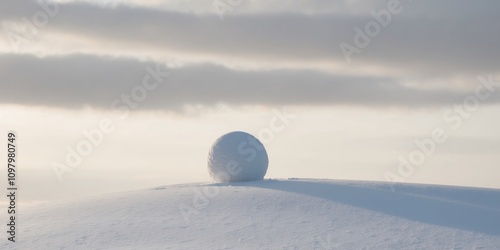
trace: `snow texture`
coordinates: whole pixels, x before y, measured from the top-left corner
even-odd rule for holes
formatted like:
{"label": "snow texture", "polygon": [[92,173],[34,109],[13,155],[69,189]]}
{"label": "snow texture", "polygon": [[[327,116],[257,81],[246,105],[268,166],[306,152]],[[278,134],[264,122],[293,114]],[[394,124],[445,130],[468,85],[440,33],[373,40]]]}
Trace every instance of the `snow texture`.
{"label": "snow texture", "polygon": [[262,180],[267,171],[268,165],[268,155],[262,143],[256,138],[250,134],[244,132],[236,131],[221,136],[212,146],[209,153],[208,162],[208,167],[209,173],[213,180],[217,182],[241,182]]}
{"label": "snow texture", "polygon": [[10,243],[4,238],[0,244],[0,249],[308,249],[500,249],[500,190],[461,187],[332,180],[290,179],[222,184],[199,183],[165,186],[149,189],[26,206],[19,212],[18,242]]}

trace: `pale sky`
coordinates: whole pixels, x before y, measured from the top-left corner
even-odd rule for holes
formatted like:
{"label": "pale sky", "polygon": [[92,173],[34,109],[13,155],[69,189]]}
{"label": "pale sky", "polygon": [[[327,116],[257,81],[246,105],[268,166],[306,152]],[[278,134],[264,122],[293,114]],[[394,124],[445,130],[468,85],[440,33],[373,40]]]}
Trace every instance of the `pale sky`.
{"label": "pale sky", "polygon": [[[390,181],[500,188],[500,25],[500,2],[455,0],[435,1],[364,1],[276,0],[140,1],[136,0],[88,1],[7,1],[0,3],[0,128],[5,140],[10,129],[18,133],[18,175],[22,202],[35,202],[138,189],[178,183],[211,181],[207,169],[207,156],[210,145],[221,135],[236,130],[249,132],[262,140],[268,151],[270,162],[266,178],[315,178]],[[7,152],[5,143],[1,143],[0,151]],[[71,158],[74,150],[80,159]]]}

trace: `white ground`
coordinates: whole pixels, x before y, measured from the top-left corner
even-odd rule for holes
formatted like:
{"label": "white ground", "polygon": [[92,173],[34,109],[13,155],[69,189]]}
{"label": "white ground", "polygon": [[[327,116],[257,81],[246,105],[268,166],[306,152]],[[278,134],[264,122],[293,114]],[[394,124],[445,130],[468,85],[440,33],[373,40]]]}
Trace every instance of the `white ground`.
{"label": "white ground", "polygon": [[389,184],[368,182],[293,179],[289,180],[270,180],[233,184],[205,184],[201,183],[167,186],[144,190],[50,203],[23,208],[19,218],[18,242],[12,244],[2,239],[0,249],[500,249],[500,189],[479,189],[459,187],[397,184],[393,193]]}

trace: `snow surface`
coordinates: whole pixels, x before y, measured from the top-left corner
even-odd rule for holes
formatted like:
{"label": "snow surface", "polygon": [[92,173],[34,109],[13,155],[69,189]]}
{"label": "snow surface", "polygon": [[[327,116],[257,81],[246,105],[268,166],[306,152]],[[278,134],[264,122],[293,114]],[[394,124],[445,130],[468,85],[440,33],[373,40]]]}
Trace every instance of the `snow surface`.
{"label": "snow surface", "polygon": [[0,249],[500,249],[500,190],[445,186],[398,184],[392,186],[388,183],[331,180],[287,179],[225,184],[198,183],[166,186],[143,190],[91,197],[23,207],[19,216],[18,242],[14,244],[2,241]]}
{"label": "snow surface", "polygon": [[226,134],[217,139],[209,151],[208,164],[209,173],[213,180],[217,182],[238,182],[262,180],[267,171],[268,165],[268,155],[262,143],[252,135],[245,132],[235,131]]}

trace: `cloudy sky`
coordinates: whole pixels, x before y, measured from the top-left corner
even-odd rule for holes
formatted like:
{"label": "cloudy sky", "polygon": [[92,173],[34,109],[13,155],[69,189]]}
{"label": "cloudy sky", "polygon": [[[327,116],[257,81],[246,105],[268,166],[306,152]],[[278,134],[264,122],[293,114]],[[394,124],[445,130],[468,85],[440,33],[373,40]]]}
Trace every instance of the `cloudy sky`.
{"label": "cloudy sky", "polygon": [[0,6],[0,124],[4,139],[8,130],[15,130],[18,135],[19,178],[25,202],[40,201],[150,187],[174,183],[210,181],[206,167],[208,148],[220,135],[235,130],[248,131],[263,140],[271,157],[267,178],[284,178],[288,177],[398,181],[500,188],[500,69],[500,2],[454,0],[434,1],[280,0],[259,1],[249,0],[168,1],[106,0],[23,1],[5,0]]}

